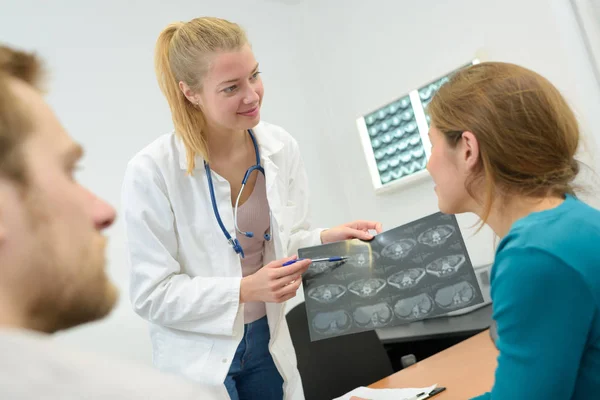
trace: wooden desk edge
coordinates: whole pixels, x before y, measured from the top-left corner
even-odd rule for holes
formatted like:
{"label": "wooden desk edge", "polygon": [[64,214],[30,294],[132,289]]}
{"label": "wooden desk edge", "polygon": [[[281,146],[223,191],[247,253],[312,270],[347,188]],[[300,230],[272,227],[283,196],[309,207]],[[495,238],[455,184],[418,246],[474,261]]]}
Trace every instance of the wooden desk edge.
{"label": "wooden desk edge", "polygon": [[488,329],[462,342],[383,379],[369,386],[371,388],[427,387],[435,384],[446,387],[446,391],[435,396],[435,400],[464,399],[478,395],[490,390],[493,384],[494,374],[498,352],[490,337]]}

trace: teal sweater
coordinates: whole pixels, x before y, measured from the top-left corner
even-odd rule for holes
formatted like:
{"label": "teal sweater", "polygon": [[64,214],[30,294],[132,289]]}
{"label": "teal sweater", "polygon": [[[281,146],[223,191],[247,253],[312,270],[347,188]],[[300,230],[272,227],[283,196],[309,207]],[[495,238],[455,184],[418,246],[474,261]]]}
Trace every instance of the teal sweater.
{"label": "teal sweater", "polygon": [[579,400],[600,399],[600,211],[592,208],[572,196],[567,196],[566,200],[556,208],[531,214],[515,222],[507,236],[500,242],[491,274],[491,295],[493,303],[493,317],[497,324],[499,357],[493,390],[476,399],[510,400],[531,399],[558,400]]}

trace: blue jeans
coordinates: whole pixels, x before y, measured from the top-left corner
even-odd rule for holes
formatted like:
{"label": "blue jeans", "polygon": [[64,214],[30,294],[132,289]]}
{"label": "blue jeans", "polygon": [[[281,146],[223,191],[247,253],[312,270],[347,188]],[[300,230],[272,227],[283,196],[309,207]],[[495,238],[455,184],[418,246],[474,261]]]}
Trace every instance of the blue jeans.
{"label": "blue jeans", "polygon": [[283,400],[283,380],[276,367],[268,348],[270,337],[268,322],[266,316],[244,326],[244,335],[237,349],[229,371],[225,381],[225,385],[232,400]]}

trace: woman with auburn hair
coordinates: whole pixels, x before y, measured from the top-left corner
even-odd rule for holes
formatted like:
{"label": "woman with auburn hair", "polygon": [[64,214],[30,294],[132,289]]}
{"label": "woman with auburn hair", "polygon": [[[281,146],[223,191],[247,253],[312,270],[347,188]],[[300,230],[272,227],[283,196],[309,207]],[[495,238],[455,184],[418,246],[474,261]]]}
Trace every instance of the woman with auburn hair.
{"label": "woman with auburn hair", "polygon": [[150,323],[154,363],[157,367],[209,385],[225,386],[230,398],[252,400],[303,399],[302,383],[296,366],[296,357],[284,313],[284,302],[294,297],[311,260],[296,260],[294,255],[298,248],[354,238],[372,239],[369,230],[381,231],[381,224],[369,221],[357,221],[326,230],[310,228],[308,184],[297,142],[283,128],[261,121],[260,114],[264,91],[259,68],[245,33],[239,25],[219,18],[205,17],[172,24],[161,33],[156,44],[155,65],[159,85],[170,107],[175,131],[160,137],[140,152],[129,162],[123,186],[123,203],[131,268],[131,298],[134,310]]}
{"label": "woman with auburn hair", "polygon": [[581,136],[575,116],[558,90],[547,80],[535,72],[513,64],[490,62],[471,66],[456,73],[435,95],[428,107],[431,120],[430,135],[432,150],[427,168],[433,177],[440,211],[453,214],[473,212],[500,237],[491,276],[491,293],[493,304],[493,317],[497,326],[499,355],[493,390],[477,399],[595,399],[600,391],[600,253],[597,248],[600,241],[600,212],[584,203],[576,197],[572,182],[580,169],[575,157]]}

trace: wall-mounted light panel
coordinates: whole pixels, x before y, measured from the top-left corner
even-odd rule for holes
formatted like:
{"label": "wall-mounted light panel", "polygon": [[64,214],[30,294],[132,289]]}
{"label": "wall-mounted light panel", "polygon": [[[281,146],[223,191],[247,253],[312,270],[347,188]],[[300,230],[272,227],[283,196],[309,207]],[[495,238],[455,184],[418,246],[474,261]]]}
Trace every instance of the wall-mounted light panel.
{"label": "wall-mounted light panel", "polygon": [[470,63],[403,96],[357,119],[357,124],[374,187],[377,192],[383,192],[421,179],[429,175],[425,168],[430,155],[430,145],[428,137],[429,117],[426,111],[426,107],[439,87],[449,80],[450,76],[457,71],[465,67],[480,62],[476,59]]}

